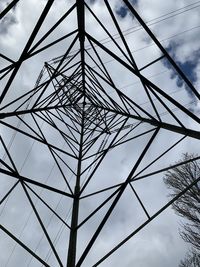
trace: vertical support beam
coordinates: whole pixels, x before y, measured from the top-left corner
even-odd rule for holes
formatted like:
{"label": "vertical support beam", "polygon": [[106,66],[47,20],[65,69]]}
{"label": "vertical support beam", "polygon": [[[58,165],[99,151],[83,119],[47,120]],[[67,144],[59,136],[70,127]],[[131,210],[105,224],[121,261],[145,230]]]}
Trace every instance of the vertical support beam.
{"label": "vertical support beam", "polygon": [[81,173],[82,161],[83,151],[84,133],[85,113],[85,97],[84,100],[82,114],[82,119],[81,128],[80,139],[79,152],[77,169],[76,182],[75,188],[74,191],[74,198],[72,210],[71,227],[69,243],[68,251],[67,266],[68,267],[75,267],[76,259],[77,236],[78,216],[79,212],[80,192],[80,185]]}
{"label": "vertical support beam", "polygon": [[78,29],[78,33],[80,44],[81,64],[82,72],[82,78],[83,90],[85,90],[85,5],[84,0],[76,0],[77,6],[77,13]]}
{"label": "vertical support beam", "polygon": [[77,169],[76,182],[75,188],[74,191],[74,198],[72,210],[71,227],[69,242],[67,262],[67,267],[75,267],[76,261],[77,240],[78,220],[79,211],[80,193],[80,182],[81,176],[82,158],[83,150],[84,134],[85,112],[85,57],[85,43],[84,45],[85,39],[85,19],[84,0],[76,0],[77,10],[78,33],[78,35],[80,43],[81,65],[82,73],[82,81],[83,99],[83,103],[82,116],[80,136],[79,152]]}

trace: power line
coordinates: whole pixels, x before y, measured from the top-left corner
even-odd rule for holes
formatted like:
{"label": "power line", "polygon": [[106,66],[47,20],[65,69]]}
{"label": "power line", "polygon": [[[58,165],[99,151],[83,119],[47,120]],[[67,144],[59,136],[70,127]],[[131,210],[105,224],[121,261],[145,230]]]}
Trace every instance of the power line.
{"label": "power line", "polygon": [[[166,18],[165,18],[162,17],[166,17],[166,16],[174,13],[180,10],[185,9],[185,8],[195,4],[199,3],[200,1],[197,2],[193,4],[188,5],[184,7],[173,11],[165,14],[165,15],[160,16],[150,20],[145,23],[149,26],[152,26],[159,23],[164,21],[173,17],[175,17],[188,11],[195,9],[200,6],[200,4],[196,6],[178,13],[170,16]],[[139,25],[137,25],[135,26],[122,31],[124,34],[124,36],[128,35],[135,32],[139,31],[143,29],[143,27]],[[108,37],[103,39],[102,39],[99,41],[103,44],[110,42],[111,42],[111,40],[107,41],[106,40],[110,38]],[[117,32],[116,34],[113,35],[113,37],[115,40],[121,37],[120,36]],[[159,20],[161,18],[163,18],[164,19]],[[157,19],[158,21],[156,21]],[[104,42],[105,41],[107,42]]]}
{"label": "power line", "polygon": [[[165,14],[158,17],[157,17],[145,22],[147,24],[154,21],[155,20],[162,18],[177,12],[178,11],[185,9],[188,7],[195,5],[199,3],[200,3],[200,1],[197,1],[197,2],[187,5],[181,8],[177,9]],[[191,8],[183,11],[183,12],[176,14],[175,15],[175,16],[186,12],[196,8],[200,6],[200,5],[198,5],[196,6]],[[127,31],[131,30],[135,27],[131,27],[123,31],[123,33]],[[134,26],[136,27],[139,25]],[[169,18],[171,18],[170,16]]]}
{"label": "power line", "polygon": [[[158,39],[160,43],[162,43],[171,39],[173,39],[173,38],[181,35],[192,31],[200,28],[200,25],[193,27],[189,29],[183,31],[171,36],[164,38],[160,40]],[[153,46],[157,45],[154,43],[150,43],[152,44],[149,44],[145,46],[131,51],[132,54],[139,51],[143,50],[152,46]],[[102,63],[107,64],[111,62],[115,61],[115,59],[110,59],[112,60],[105,61]],[[123,58],[123,56],[119,57],[122,58]]]}
{"label": "power line", "polygon": [[[198,5],[196,4],[200,3],[200,1],[197,1],[197,2],[187,5],[181,8],[177,9],[165,14],[158,17],[156,17],[146,22],[147,25],[150,26],[157,24],[163,21],[168,19],[179,15],[197,8],[200,6],[200,4]],[[135,32],[139,31],[143,29],[143,27],[139,25],[135,25],[135,26],[128,28],[124,30],[122,30],[122,33],[124,33],[124,35],[128,35],[134,32]],[[103,44],[113,41],[108,37],[107,37],[100,40],[98,41],[101,42]],[[111,36],[116,40],[120,37],[118,33],[116,33]],[[178,13],[163,19],[160,18],[162,18],[172,14],[179,11],[181,11],[181,12]],[[92,46],[88,45],[84,48],[87,50],[91,49],[91,47]],[[76,49],[72,51],[71,52],[70,54],[78,51],[78,49]],[[189,7],[195,5],[197,5],[188,9],[185,8]],[[182,9],[187,9],[185,10]],[[162,20],[157,20],[160,19]],[[130,31],[132,32],[129,32]]]}

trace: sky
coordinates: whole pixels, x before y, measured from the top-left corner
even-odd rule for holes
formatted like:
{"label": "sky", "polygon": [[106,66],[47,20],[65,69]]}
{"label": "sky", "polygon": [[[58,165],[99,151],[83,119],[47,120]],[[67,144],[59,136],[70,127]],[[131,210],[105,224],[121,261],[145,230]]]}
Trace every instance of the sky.
{"label": "sky", "polygon": [[[57,113],[41,113],[40,116],[22,115],[10,117],[2,120],[0,130],[1,138],[5,143],[20,175],[70,193],[64,179],[68,180],[72,189],[76,182],[74,173],[77,169],[77,160],[67,154],[70,150],[70,145],[56,129],[55,125],[72,140],[80,138],[76,131],[67,129],[64,120],[68,123],[73,115],[69,108],[65,116],[61,107],[62,122],[56,117]],[[199,40],[200,19],[199,14],[200,2],[194,0],[164,1],[135,0],[130,2],[169,54],[198,91],[200,79]],[[87,84],[99,90],[88,89],[88,107],[92,103],[98,104],[101,108],[92,108],[92,113],[87,118],[92,127],[102,121],[102,113],[109,122],[112,111],[106,114],[102,111],[106,106],[106,101],[117,113],[117,105],[121,106],[122,111],[148,119],[149,115],[157,117],[139,78],[102,49],[91,39],[116,88],[128,98],[123,98],[130,110],[128,111],[107,76],[98,68],[100,62],[86,37],[85,44],[85,59],[92,72],[101,73],[101,77],[96,75],[96,84],[90,80],[89,67],[87,67]],[[181,219],[176,216],[171,208],[168,208],[98,266],[133,266],[144,267],[177,266],[189,248],[180,237],[179,232]],[[117,139],[128,141],[110,150],[84,191],[83,196],[122,182],[126,179],[154,132],[153,126],[147,123],[138,124],[137,120],[129,118]],[[49,265],[54,267],[59,265],[50,248],[22,186],[18,184],[12,192],[0,206],[0,224],[14,234],[42,259],[47,260]],[[113,248],[147,220],[147,216],[129,185],[123,194],[89,253],[81,266],[92,266]],[[55,69],[60,63],[54,59],[66,53],[76,34],[76,32],[53,46],[29,58],[22,63],[0,107],[2,112],[11,112],[28,99],[40,73],[44,70],[39,85],[49,78],[50,72],[44,69],[44,61]],[[14,61],[18,60],[47,1],[43,0],[21,0],[0,22],[0,53]],[[109,1],[113,13],[121,29],[138,69],[142,68],[163,55],[130,11],[120,0]],[[160,129],[148,151],[133,174],[138,177],[168,166],[178,161],[184,152],[199,153],[199,141],[188,136],[161,158],[144,170],[152,162],[183,136],[164,129]],[[199,103],[193,92],[180,77],[166,58],[165,58],[139,72],[195,116],[199,116]],[[132,69],[131,57],[119,36],[103,0],[91,0],[86,2],[106,28],[102,29],[87,7],[85,22],[86,32],[120,59]],[[150,216],[154,214],[169,201],[169,192],[163,182],[164,172],[141,179],[136,180],[132,184],[143,203]],[[69,231],[58,218],[52,214],[31,191],[27,189],[56,248],[62,261],[66,262],[69,235]],[[0,266],[6,267],[23,266],[43,266],[2,231],[0,232]],[[153,90],[148,91],[163,121],[180,127],[178,122],[170,113],[170,109],[186,128],[199,131],[199,124],[174,104],[158,93],[161,99],[169,108],[168,110],[157,100]],[[123,118],[118,113],[111,124],[111,132],[100,137],[87,153],[81,169],[87,169],[80,178],[83,185],[95,166],[90,167],[91,160],[98,160],[93,154],[110,145],[119,127],[123,125]],[[30,184],[31,188],[42,198],[70,225],[72,202],[70,198]],[[113,198],[78,230],[77,255],[78,260],[112,202]],[[30,49],[34,47],[40,39],[74,3],[74,1],[55,0]],[[77,16],[74,9],[59,26],[35,50],[39,49],[61,37],[77,29]],[[79,223],[83,220],[107,198],[113,193],[114,188],[102,193],[82,199],[80,203]],[[16,179],[8,175],[1,173],[0,200],[15,183]],[[79,58],[79,54],[68,64],[71,68],[53,81],[57,87],[74,72]],[[22,110],[32,108],[41,91],[39,91],[18,109]],[[0,158],[13,168],[1,140],[0,149]],[[54,94],[53,84],[49,84],[41,97],[41,101]],[[80,47],[77,39],[66,60],[61,67],[73,57]],[[74,94],[74,87],[70,85],[66,90],[67,105]],[[0,94],[8,81],[12,71],[0,80]],[[10,125],[28,133],[39,140],[35,141],[10,127]],[[1,56],[0,61],[1,70],[11,63]],[[44,138],[55,148],[51,149],[40,142]],[[11,1],[3,0],[0,4],[0,11]],[[76,109],[74,120],[75,122],[80,114]],[[45,120],[49,118],[54,121],[51,126]],[[24,97],[12,103],[19,95]],[[42,130],[40,133],[34,117]],[[97,136],[100,126],[92,138]],[[77,151],[78,146],[75,142],[74,150]],[[95,85],[99,82],[103,89]],[[136,102],[138,106],[132,104],[131,100]],[[96,97],[103,97],[98,102]],[[0,164],[3,170],[8,169]],[[109,32],[114,39],[108,37]],[[133,140],[136,135],[141,136]],[[45,105],[41,102],[41,107]]]}

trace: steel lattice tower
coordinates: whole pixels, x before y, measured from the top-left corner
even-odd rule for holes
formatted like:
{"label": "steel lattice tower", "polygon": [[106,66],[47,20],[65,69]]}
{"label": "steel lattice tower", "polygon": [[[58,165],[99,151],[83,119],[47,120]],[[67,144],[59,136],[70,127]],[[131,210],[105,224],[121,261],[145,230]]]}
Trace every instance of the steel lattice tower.
{"label": "steel lattice tower", "polygon": [[[130,46],[135,42],[123,33],[121,23],[109,0],[102,1],[103,8],[107,10],[108,22],[100,20],[92,8],[90,1],[76,0],[68,10],[63,4],[63,13],[50,28],[43,26],[48,19],[48,15],[56,1],[48,0],[17,60],[14,60],[9,52],[0,54],[3,64],[0,71],[2,82],[0,100],[1,147],[0,172],[2,177],[1,184],[9,182],[0,201],[1,207],[5,210],[10,210],[9,199],[18,189],[29,206],[53,256],[54,263],[40,255],[36,248],[31,247],[31,241],[25,240],[20,236],[20,231],[16,231],[5,225],[6,220],[0,225],[1,231],[12,241],[27,252],[24,257],[24,261],[30,256],[34,261],[34,266],[64,266],[71,267],[88,266],[87,259],[102,232],[124,196],[127,193],[129,204],[136,202],[142,213],[140,222],[129,229],[129,233],[111,249],[105,251],[104,255],[97,256],[98,260],[91,266],[99,266],[111,255],[157,217],[178,198],[198,182],[200,178],[190,184],[177,196],[153,212],[149,212],[147,203],[136,189],[139,181],[145,188],[148,180],[157,175],[162,178],[163,172],[185,162],[172,164],[170,158],[178,146],[187,140],[196,144],[200,138],[199,126],[200,120],[196,113],[184,104],[184,100],[170,94],[163,84],[155,84],[145,73],[157,64],[165,64],[177,75],[197,104],[200,98],[198,92],[137,12],[129,0],[122,1],[133,20],[133,24],[137,21],[148,41],[153,43],[156,50],[155,56],[142,65],[139,59],[134,57]],[[24,171],[13,148],[9,138],[16,134],[21,138],[20,149],[22,154],[27,152],[22,140],[29,140],[31,149],[35,144],[38,155],[28,170]],[[15,89],[22,74],[29,65],[35,64],[41,54],[44,63],[41,71],[33,74],[34,78],[40,72],[35,85],[25,90]],[[44,209],[59,222],[54,224],[64,227],[66,232],[62,236],[62,253],[52,239],[57,227],[50,229],[44,215]],[[120,169],[119,163],[121,154],[125,153],[122,147],[129,144],[131,151],[128,155],[128,170],[116,177]],[[22,1],[13,0],[0,14],[1,21]],[[119,79],[130,81],[140,86],[138,92],[133,85],[129,92],[120,88]],[[57,202],[60,196],[67,207],[59,213],[53,204],[55,198]],[[89,224],[91,231],[86,242],[82,242],[85,233],[80,231]],[[103,32],[108,37],[105,42],[99,41],[98,32],[95,36],[95,31]],[[64,22],[66,29],[65,35],[59,36],[60,27]],[[118,35],[117,41],[109,29],[110,24]],[[25,200],[18,203],[18,208],[22,210]],[[106,65],[105,60],[113,62],[112,67]],[[48,176],[47,171],[56,169],[52,179],[52,170]],[[161,139],[165,132],[168,136],[165,140]],[[111,173],[109,162],[114,162]],[[148,101],[148,106],[140,104]],[[60,44],[59,52],[55,51]],[[70,214],[66,217],[67,208]],[[199,160],[198,156],[191,160]],[[80,242],[80,249],[76,248]],[[49,168],[43,167],[46,163]],[[47,159],[52,162],[47,164]],[[37,166],[41,171],[37,172]],[[116,77],[120,73],[121,77]]]}

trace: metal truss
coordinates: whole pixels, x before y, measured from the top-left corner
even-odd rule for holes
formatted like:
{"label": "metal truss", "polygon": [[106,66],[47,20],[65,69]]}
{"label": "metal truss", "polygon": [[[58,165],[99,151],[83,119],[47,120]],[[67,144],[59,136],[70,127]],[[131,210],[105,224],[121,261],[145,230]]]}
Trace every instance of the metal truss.
{"label": "metal truss", "polygon": [[[2,130],[0,140],[1,149],[0,170],[2,178],[12,181],[5,191],[0,201],[2,207],[20,186],[30,207],[46,240],[54,259],[54,264],[38,254],[37,250],[19,236],[19,232],[11,231],[4,223],[0,224],[0,229],[27,252],[30,258],[35,260],[33,266],[64,266],[71,267],[90,266],[87,262],[91,249],[95,248],[96,243],[107,223],[123,197],[129,189],[133,196],[128,203],[137,202],[141,210],[143,219],[137,227],[130,228],[129,234],[103,255],[97,256],[98,260],[91,266],[98,266],[146,226],[155,219],[175,201],[200,180],[200,177],[174,198],[163,205],[153,213],[149,211],[143,199],[137,191],[137,182],[140,181],[144,184],[155,175],[160,175],[160,180],[165,171],[187,162],[173,164],[165,159],[185,140],[191,140],[195,142],[200,138],[200,133],[198,129],[200,119],[182,100],[172,96],[165,87],[152,82],[145,74],[152,66],[166,62],[182,80],[186,87],[197,103],[200,99],[198,92],[137,12],[129,0],[122,1],[128,11],[157,49],[157,57],[142,65],[135,59],[130,47],[134,39],[129,39],[123,32],[120,21],[108,0],[101,1],[107,11],[110,23],[118,36],[117,41],[108,29],[106,23],[100,20],[88,1],[75,1],[71,8],[65,10],[62,16],[46,32],[42,27],[56,1],[48,0],[17,61],[8,53],[0,54],[4,63],[0,71],[2,85],[0,99],[0,122]],[[24,174],[13,152],[6,136],[7,132],[23,137],[38,146],[38,154],[42,153],[39,147],[50,157],[56,170],[57,181],[52,183],[35,170],[33,175]],[[15,82],[20,76],[24,64],[35,64],[32,60],[41,55],[46,55],[43,67],[34,86],[21,93]],[[65,257],[62,256],[52,238],[51,233],[36,201],[45,207],[52,216],[56,218],[68,233],[65,239]],[[130,168],[125,176],[119,178],[111,171],[107,172],[106,162],[111,161],[115,162],[115,157],[123,157],[121,147],[128,144],[132,149],[136,148],[131,158],[129,154]],[[70,222],[48,202],[54,194],[63,197],[70,207]],[[139,94],[132,85],[132,91],[128,93],[120,87],[119,82],[114,75],[115,70],[123,76],[127,76],[127,81],[132,77],[141,86]],[[95,222],[95,228],[91,231],[88,241],[82,245],[80,253],[77,247],[79,234],[90,221]],[[89,17],[92,23],[106,35],[112,46],[99,40],[88,25]],[[84,199],[94,204],[95,208],[87,212],[80,218],[81,204]],[[22,2],[14,0],[0,13],[0,20],[4,19],[14,7]],[[64,22],[69,30],[62,36],[48,41]],[[58,45],[63,49],[63,55],[57,54],[57,58],[51,59],[51,51]],[[166,145],[160,144],[160,151],[155,143],[166,133],[172,141],[166,140]],[[71,15],[76,17],[75,27],[70,29],[68,22]],[[111,182],[104,186],[99,182],[91,182],[103,179],[103,175]],[[106,66],[105,59],[113,61],[112,67]],[[142,99],[148,102],[148,106],[140,105]],[[45,190],[47,197],[41,196],[41,190]],[[43,164],[42,158],[38,155],[39,162]],[[193,123],[195,128],[185,126]],[[18,208],[23,210],[23,201]],[[97,215],[104,209],[103,215]],[[95,201],[101,194],[100,201]],[[198,156],[191,160],[199,160]],[[166,162],[162,165],[156,164],[162,162]],[[148,155],[150,150],[153,156]],[[21,149],[23,155],[23,145]]]}

